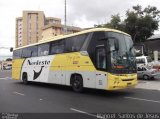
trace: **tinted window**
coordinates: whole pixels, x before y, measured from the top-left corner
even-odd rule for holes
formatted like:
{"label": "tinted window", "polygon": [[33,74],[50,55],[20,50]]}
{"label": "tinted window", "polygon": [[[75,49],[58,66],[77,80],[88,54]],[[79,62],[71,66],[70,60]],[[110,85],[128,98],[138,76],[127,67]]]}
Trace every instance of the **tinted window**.
{"label": "tinted window", "polygon": [[138,67],[137,70],[139,71],[143,71],[141,67]]}
{"label": "tinted window", "polygon": [[31,54],[28,48],[23,48],[22,51],[22,56],[23,58],[27,58],[31,56]]}
{"label": "tinted window", "polygon": [[21,58],[22,50],[21,49],[19,50],[14,50],[13,53],[13,59]]}
{"label": "tinted window", "polygon": [[31,52],[31,57],[35,57],[38,56],[38,46],[33,46],[29,48],[30,54]]}
{"label": "tinted window", "polygon": [[47,43],[48,44],[43,44],[38,46],[38,56],[45,56],[49,54],[49,44]]}
{"label": "tinted window", "polygon": [[65,48],[64,44],[64,40],[60,40],[62,41],[55,41],[51,43],[51,47],[50,54],[52,55],[53,54],[64,53],[64,46]]}
{"label": "tinted window", "polygon": [[138,64],[145,63],[145,59],[143,58],[139,59],[136,59],[136,63]]}
{"label": "tinted window", "polygon": [[106,51],[104,47],[99,47],[101,48],[97,48],[96,51],[96,65],[98,69],[106,69]]}
{"label": "tinted window", "polygon": [[146,57],[148,62],[152,62],[152,61],[151,57]]}
{"label": "tinted window", "polygon": [[96,61],[96,57],[95,48],[98,46],[106,46],[107,42],[106,40],[101,40],[104,39],[105,39],[105,32],[94,32],[88,46],[87,50],[89,54],[89,56],[93,63],[95,67],[96,66],[96,62],[95,59]]}
{"label": "tinted window", "polygon": [[81,48],[84,42],[86,37],[87,37],[88,34],[84,34],[82,35],[71,37],[66,39],[66,52],[73,52],[80,51]]}

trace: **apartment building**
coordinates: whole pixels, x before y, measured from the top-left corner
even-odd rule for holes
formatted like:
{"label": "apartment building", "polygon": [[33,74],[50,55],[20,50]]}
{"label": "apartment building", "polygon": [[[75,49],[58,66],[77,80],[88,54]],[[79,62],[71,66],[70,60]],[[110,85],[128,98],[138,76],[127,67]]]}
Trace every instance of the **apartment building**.
{"label": "apartment building", "polygon": [[44,26],[42,29],[42,40],[44,40],[48,38],[51,38],[55,36],[67,34],[75,33],[81,31],[82,29],[78,27],[71,26],[67,26],[67,30],[65,34],[65,26],[61,24],[51,24]]}
{"label": "apartment building", "polygon": [[[56,36],[62,34],[64,34],[64,25],[61,24],[61,19],[53,17],[45,17],[45,15],[43,11],[23,11],[23,13],[22,17],[20,17],[16,18],[16,39],[15,48],[20,47],[34,43],[38,42],[43,39],[46,38]],[[68,33],[72,33],[80,31],[81,29],[77,27],[73,27],[69,26],[66,28],[68,29],[67,31]]]}
{"label": "apartment building", "polygon": [[41,35],[42,31],[41,29],[44,25],[45,19],[44,12],[42,11],[23,11],[23,16],[16,19],[16,46],[14,47],[19,47],[30,44],[38,42],[38,41],[43,38],[42,37]]}
{"label": "apartment building", "polygon": [[23,34],[23,29],[22,25],[23,25],[22,21],[22,17],[18,17],[20,18],[16,18],[16,47],[18,47],[22,46],[23,42],[22,44],[23,40],[22,38]]}
{"label": "apartment building", "polygon": [[45,21],[45,25],[52,24],[61,24],[61,19],[53,17],[47,17]]}

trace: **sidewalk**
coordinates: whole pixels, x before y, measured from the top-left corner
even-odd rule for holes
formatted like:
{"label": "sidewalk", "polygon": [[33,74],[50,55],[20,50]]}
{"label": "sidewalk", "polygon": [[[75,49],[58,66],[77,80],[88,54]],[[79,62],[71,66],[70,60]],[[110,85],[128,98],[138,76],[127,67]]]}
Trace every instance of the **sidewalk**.
{"label": "sidewalk", "polygon": [[147,89],[152,90],[156,90],[160,91],[160,79],[155,79],[157,80],[147,80],[149,81],[142,80],[138,80],[138,86],[137,84],[136,88]]}

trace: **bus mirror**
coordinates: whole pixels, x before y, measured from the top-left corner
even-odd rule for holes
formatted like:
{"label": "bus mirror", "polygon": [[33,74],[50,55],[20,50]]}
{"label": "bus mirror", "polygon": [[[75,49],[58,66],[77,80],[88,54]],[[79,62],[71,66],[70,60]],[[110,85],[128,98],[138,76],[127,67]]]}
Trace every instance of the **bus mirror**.
{"label": "bus mirror", "polygon": [[13,47],[11,47],[10,50],[10,52],[13,52]]}

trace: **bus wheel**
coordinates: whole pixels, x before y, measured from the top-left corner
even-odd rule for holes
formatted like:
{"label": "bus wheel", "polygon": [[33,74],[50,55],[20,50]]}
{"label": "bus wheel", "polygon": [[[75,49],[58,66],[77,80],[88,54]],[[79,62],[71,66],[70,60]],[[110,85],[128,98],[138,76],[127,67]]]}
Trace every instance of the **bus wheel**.
{"label": "bus wheel", "polygon": [[147,75],[143,75],[143,79],[145,80],[149,80],[149,76]]}
{"label": "bus wheel", "polygon": [[23,73],[22,80],[24,84],[28,84],[28,78],[27,73]]}
{"label": "bus wheel", "polygon": [[79,75],[74,75],[72,81],[71,86],[72,84],[72,89],[76,92],[82,92],[83,90],[83,80],[81,76]]}

